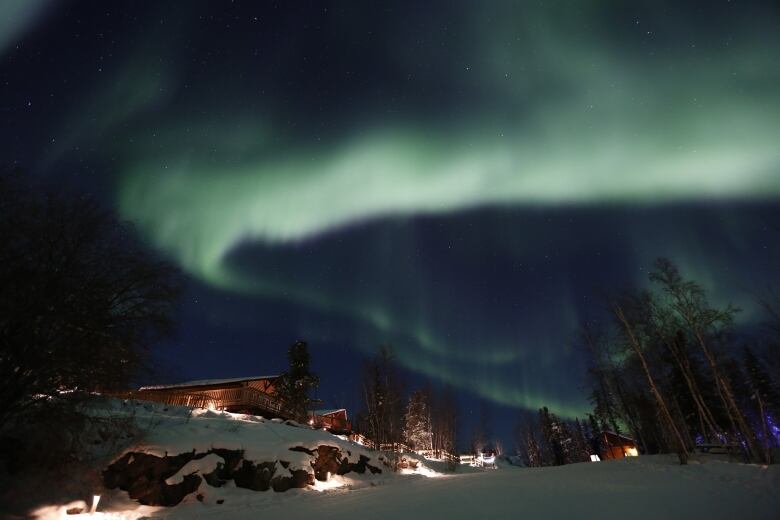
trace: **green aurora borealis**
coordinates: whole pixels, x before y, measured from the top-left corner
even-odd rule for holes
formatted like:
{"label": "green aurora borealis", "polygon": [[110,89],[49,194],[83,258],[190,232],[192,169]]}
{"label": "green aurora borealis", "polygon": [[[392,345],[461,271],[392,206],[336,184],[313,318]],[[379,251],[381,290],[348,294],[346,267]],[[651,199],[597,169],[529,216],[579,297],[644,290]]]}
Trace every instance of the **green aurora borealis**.
{"label": "green aurora borealis", "polygon": [[[592,306],[587,296],[596,286],[645,283],[643,269],[655,255],[667,255],[712,290],[715,299],[741,302],[745,321],[753,319],[745,289],[766,273],[761,207],[776,211],[780,193],[780,36],[776,6],[738,2],[686,7],[664,2],[609,2],[497,3],[457,2],[435,6],[397,5],[392,9],[309,6],[282,13],[247,4],[222,10],[195,2],[186,14],[161,6],[134,21],[115,22],[113,58],[61,96],[68,102],[52,112],[51,130],[33,166],[45,173],[92,161],[114,174],[100,180],[123,218],[133,222],[149,243],[214,292],[256,300],[262,308],[298,309],[283,323],[261,318],[256,335],[276,326],[279,334],[301,335],[370,352],[381,342],[392,342],[404,367],[501,404],[533,408],[546,404],[564,416],[583,413],[580,355],[570,347],[575,325]],[[79,74],[83,59],[51,50]],[[744,260],[754,274],[741,277],[736,262]],[[72,12],[50,15],[72,24]]]}

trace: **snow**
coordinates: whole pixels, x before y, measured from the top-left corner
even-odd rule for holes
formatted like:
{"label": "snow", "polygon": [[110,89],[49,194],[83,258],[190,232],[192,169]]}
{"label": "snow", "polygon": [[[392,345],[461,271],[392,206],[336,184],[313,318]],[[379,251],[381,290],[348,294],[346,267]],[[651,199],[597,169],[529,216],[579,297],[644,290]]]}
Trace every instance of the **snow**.
{"label": "snow", "polygon": [[279,375],[268,375],[264,376],[247,377],[223,379],[217,379],[197,380],[173,384],[144,386],[138,389],[141,391],[189,387],[200,386],[209,386],[250,381],[272,379],[280,377]]}
{"label": "snow", "polygon": [[[455,473],[447,473],[447,464],[428,461],[409,453],[403,455],[418,462],[417,467],[392,473],[378,461],[380,454],[327,432],[254,416],[168,406],[137,401],[115,401],[101,413],[133,415],[146,433],[125,451],[142,451],[159,455],[208,450],[213,447],[245,450],[245,459],[260,461],[289,460],[291,469],[310,467],[311,455],[288,450],[295,445],[312,449],[322,444],[337,447],[354,462],[364,453],[384,473],[335,475],[306,489],[294,489],[283,493],[253,491],[236,487],[232,481],[217,489],[203,482],[198,491],[203,501],[191,494],[173,509],[140,506],[118,490],[105,490],[98,517],[134,520],[143,517],[170,519],[224,518],[237,520],[262,518],[350,520],[354,519],[443,518],[450,520],[484,518],[570,519],[575,518],[622,519],[681,519],[704,518],[711,520],[741,518],[756,520],[779,518],[780,505],[780,467],[749,465],[728,461],[726,456],[697,455],[687,467],[678,465],[673,456],[642,456],[617,460],[544,468],[523,468],[500,463],[495,470],[458,466]],[[221,458],[214,454],[190,462],[167,482],[179,482],[185,474],[210,472]],[[36,519],[64,518],[67,506],[52,506],[35,511]],[[66,515],[75,519],[88,515]]]}
{"label": "snow", "polygon": [[[194,451],[204,453],[213,448],[244,450],[244,459],[259,462],[283,460],[290,463],[289,469],[310,469],[311,455],[303,452],[290,451],[291,446],[315,449],[321,445],[337,447],[352,462],[358,462],[360,454],[364,454],[375,460],[375,453],[354,443],[335,436],[324,430],[318,430],[289,420],[285,421],[277,418],[269,420],[258,416],[232,413],[203,409],[189,410],[185,408],[138,401],[127,401],[124,405],[126,412],[135,414],[137,421],[145,431],[143,438],[126,451],[144,452],[158,456],[172,455]],[[203,461],[194,461],[180,471],[181,476],[203,469],[196,464]],[[205,468],[213,468],[210,463],[223,462],[221,458],[215,455],[203,463]],[[374,460],[373,464],[379,466],[381,462]],[[288,472],[279,467],[281,473]],[[115,408],[111,413],[119,411]]]}
{"label": "snow", "polygon": [[390,478],[376,486],[350,488],[349,483],[314,495],[303,490],[281,494],[257,494],[234,489],[225,494],[223,504],[188,502],[170,510],[161,510],[152,514],[154,518],[178,519],[215,517],[240,520],[260,517],[294,519],[310,518],[348,520],[356,519],[387,520],[402,518],[440,518],[450,520],[484,518],[571,519],[575,518],[620,519],[688,519],[705,518],[709,520],[747,518],[753,520],[776,519],[780,501],[780,472],[776,466],[764,467],[717,461],[680,467],[671,457],[653,456],[596,463],[586,463],[550,468],[504,468],[428,478]]}
{"label": "snow", "polygon": [[168,478],[165,482],[170,485],[177,484],[183,481],[185,476],[191,474],[196,473],[202,475],[210,473],[215,470],[220,463],[224,463],[224,459],[218,455],[211,453],[200,459],[192,460],[186,464],[174,475]]}

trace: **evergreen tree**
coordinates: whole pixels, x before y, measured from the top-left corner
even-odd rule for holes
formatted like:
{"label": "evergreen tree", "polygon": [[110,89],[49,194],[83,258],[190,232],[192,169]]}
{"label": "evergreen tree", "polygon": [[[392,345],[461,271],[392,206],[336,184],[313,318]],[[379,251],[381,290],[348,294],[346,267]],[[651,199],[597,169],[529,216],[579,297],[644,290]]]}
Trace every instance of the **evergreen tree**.
{"label": "evergreen tree", "polygon": [[575,418],[574,440],[575,442],[575,460],[572,462],[585,462],[590,461],[591,452],[588,441],[587,441],[583,425],[578,418]]}
{"label": "evergreen tree", "polygon": [[297,420],[302,422],[306,420],[311,405],[310,392],[319,385],[319,378],[310,371],[310,358],[306,341],[297,341],[288,349],[289,370],[282,375],[278,390],[278,395],[284,404],[285,410]]}
{"label": "evergreen tree", "polygon": [[747,415],[755,417],[755,431],[760,432],[759,436],[766,460],[774,459],[771,452],[771,447],[780,444],[780,438],[778,438],[776,425],[779,417],[780,399],[776,388],[769,374],[749,347],[745,347],[743,354],[743,362],[746,379],[745,386],[750,394],[750,405],[751,413]]}
{"label": "evergreen tree", "polygon": [[542,452],[535,436],[532,424],[529,421],[526,437],[527,463],[528,467],[540,467],[544,464]]}
{"label": "evergreen tree", "polygon": [[431,415],[429,397],[428,393],[422,390],[418,390],[411,395],[404,418],[404,427],[403,434],[404,442],[414,450],[433,450]]}
{"label": "evergreen tree", "polygon": [[548,410],[546,406],[540,409],[540,420],[542,428],[542,434],[548,451],[549,461],[552,465],[562,465],[567,463],[568,459],[569,446],[568,445],[571,441],[570,435],[564,430],[564,426],[557,417]]}
{"label": "evergreen tree", "polygon": [[743,364],[747,379],[747,385],[753,395],[760,398],[766,413],[770,414],[775,419],[780,419],[780,394],[775,383],[764,366],[749,347],[745,347],[743,353]]}
{"label": "evergreen tree", "polygon": [[603,431],[596,418],[593,414],[588,414],[588,418],[590,427],[590,445],[592,452],[600,456],[606,449],[601,439],[601,435]]}

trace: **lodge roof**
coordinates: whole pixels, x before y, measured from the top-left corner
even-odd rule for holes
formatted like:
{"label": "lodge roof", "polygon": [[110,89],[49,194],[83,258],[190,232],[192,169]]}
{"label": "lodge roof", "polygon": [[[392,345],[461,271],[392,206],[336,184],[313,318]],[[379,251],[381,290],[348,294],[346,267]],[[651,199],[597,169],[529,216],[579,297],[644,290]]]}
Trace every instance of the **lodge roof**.
{"label": "lodge roof", "polygon": [[333,414],[340,412],[345,412],[346,414],[346,409],[344,408],[341,408],[337,409],[329,409],[313,410],[313,414],[321,416],[325,416]]}
{"label": "lodge roof", "polygon": [[263,375],[265,376],[242,377],[238,378],[216,379],[197,380],[165,385],[153,385],[140,387],[138,391],[157,390],[176,388],[198,387],[205,386],[218,386],[228,384],[251,381],[275,379],[280,377],[280,375]]}
{"label": "lodge roof", "polygon": [[619,434],[613,431],[609,430],[606,430],[603,432],[605,435],[609,435],[628,442],[635,443],[635,439],[632,438],[622,434]]}

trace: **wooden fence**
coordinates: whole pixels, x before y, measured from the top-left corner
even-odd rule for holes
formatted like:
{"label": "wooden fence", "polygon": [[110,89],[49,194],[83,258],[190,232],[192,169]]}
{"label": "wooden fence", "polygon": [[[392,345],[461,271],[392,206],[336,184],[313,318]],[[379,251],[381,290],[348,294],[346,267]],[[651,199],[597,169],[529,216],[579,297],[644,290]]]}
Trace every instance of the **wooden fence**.
{"label": "wooden fence", "polygon": [[446,460],[460,462],[460,457],[443,450],[415,450],[415,453],[422,456],[426,458],[440,460]]}

